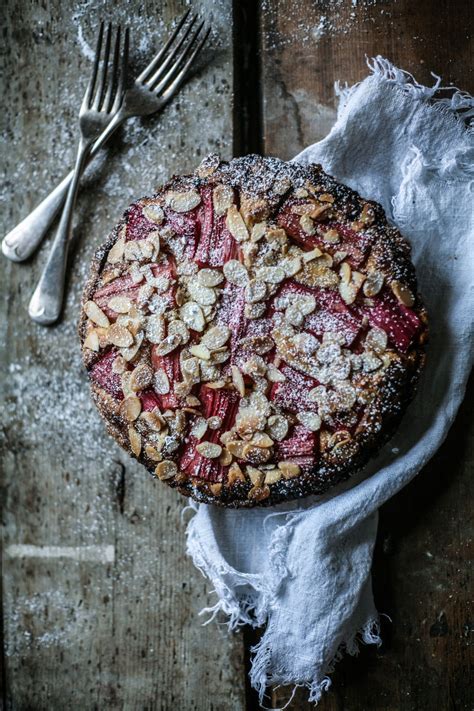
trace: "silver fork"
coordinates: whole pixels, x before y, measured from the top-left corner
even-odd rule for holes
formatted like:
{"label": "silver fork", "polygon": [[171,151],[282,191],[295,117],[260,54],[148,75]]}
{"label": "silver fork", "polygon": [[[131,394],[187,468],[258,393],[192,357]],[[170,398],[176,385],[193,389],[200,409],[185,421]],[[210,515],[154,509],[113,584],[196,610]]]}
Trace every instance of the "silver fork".
{"label": "silver fork", "polygon": [[[197,19],[197,15],[190,17],[190,10],[188,10],[165,45],[125,93],[120,109],[108,126],[95,142],[89,155],[90,159],[96,154],[122,123],[134,116],[145,116],[160,111],[178,90],[183,82],[192,63],[203,47],[211,30],[204,31],[204,22],[193,32]],[[73,176],[72,171],[34,210],[5,237],[2,243],[3,254],[14,262],[21,262],[28,258],[37,248],[43,239],[62,204]]]}
{"label": "silver fork", "polygon": [[129,34],[126,30],[122,49],[120,26],[116,29],[113,56],[110,62],[112,31],[112,25],[108,26],[102,60],[102,68],[100,64],[103,46],[104,23],[100,27],[91,78],[82,103],[79,115],[80,137],[75,166],[58,229],[49,256],[29,305],[29,315],[35,321],[43,325],[53,324],[58,319],[62,308],[68,248],[71,236],[74,208],[79,185],[79,181],[95,140],[118,112],[123,99],[128,57]]}

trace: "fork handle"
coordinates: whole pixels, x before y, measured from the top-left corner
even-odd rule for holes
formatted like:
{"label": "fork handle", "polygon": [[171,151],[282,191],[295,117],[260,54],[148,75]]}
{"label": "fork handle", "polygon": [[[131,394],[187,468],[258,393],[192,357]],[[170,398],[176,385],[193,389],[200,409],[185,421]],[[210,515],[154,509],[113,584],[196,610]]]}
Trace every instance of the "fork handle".
{"label": "fork handle", "polygon": [[[2,253],[13,262],[22,262],[32,255],[44,238],[61,207],[65,199],[74,174],[73,169],[35,209],[12,230],[4,238],[2,244]],[[87,164],[91,160],[127,117],[124,112],[119,111],[104,130],[93,145],[87,156]]]}
{"label": "fork handle", "polygon": [[57,321],[62,309],[68,249],[71,235],[74,209],[80,178],[91,150],[91,142],[87,142],[81,139],[79,147],[75,166],[58,229],[49,256],[29,305],[29,314],[31,319],[42,325],[51,325]]}

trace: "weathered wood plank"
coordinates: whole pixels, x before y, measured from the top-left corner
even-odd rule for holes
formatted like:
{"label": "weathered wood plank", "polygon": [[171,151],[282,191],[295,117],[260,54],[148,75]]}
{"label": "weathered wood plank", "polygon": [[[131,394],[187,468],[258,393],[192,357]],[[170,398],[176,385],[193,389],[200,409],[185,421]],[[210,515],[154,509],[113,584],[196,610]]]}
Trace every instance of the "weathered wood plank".
{"label": "weathered wood plank", "polygon": [[[445,444],[417,479],[382,510],[374,569],[374,586],[378,609],[391,616],[392,622],[383,621],[383,649],[365,648],[357,659],[345,658],[333,676],[334,685],[320,705],[323,711],[359,711],[366,708],[376,711],[430,711],[434,709],[470,709],[472,705],[468,679],[469,611],[470,597],[467,577],[472,526],[470,528],[470,481],[474,460],[474,432],[472,412],[474,385],[472,381],[466,400]],[[383,55],[415,74],[420,81],[432,83],[431,70],[440,73],[444,80],[472,92],[474,88],[472,17],[468,4],[461,1],[436,3],[432,0],[387,2],[366,0],[332,2],[278,0],[272,3],[261,2],[264,151],[287,159],[307,145],[325,136],[335,120],[334,81],[340,79],[353,83],[366,76],[365,56]],[[306,692],[300,689],[288,709],[309,709]],[[273,693],[273,707],[280,707],[289,697],[288,689],[280,689]]]}
{"label": "weathered wood plank", "polygon": [[[230,156],[233,128],[231,90],[233,78],[230,0],[215,5],[202,0],[204,14],[212,14],[217,32],[228,39],[211,66],[193,79],[161,117],[131,122],[117,139],[79,199],[77,211],[76,250],[64,321],[48,331],[30,323],[25,310],[46,255],[46,246],[29,265],[13,265],[2,259],[2,388],[4,525],[3,594],[6,659],[6,707],[16,709],[108,708],[115,709],[242,709],[245,702],[242,636],[228,636],[225,629],[214,624],[203,628],[197,612],[207,603],[208,585],[184,554],[184,527],[179,518],[185,501],[162,485],[156,485],[110,441],[89,399],[75,331],[81,289],[90,255],[131,199],[146,193],[173,173],[192,169],[203,154],[216,149]],[[2,193],[2,234],[15,225],[71,165],[76,137],[76,116],[90,69],[90,49],[100,17],[131,24],[135,60],[142,66],[156,50],[169,22],[183,11],[184,2],[62,2],[58,0],[10,0],[1,8],[6,71],[1,119],[6,137],[1,160],[6,178]],[[22,558],[16,544],[38,546]],[[57,559],[49,546],[71,547]]]}

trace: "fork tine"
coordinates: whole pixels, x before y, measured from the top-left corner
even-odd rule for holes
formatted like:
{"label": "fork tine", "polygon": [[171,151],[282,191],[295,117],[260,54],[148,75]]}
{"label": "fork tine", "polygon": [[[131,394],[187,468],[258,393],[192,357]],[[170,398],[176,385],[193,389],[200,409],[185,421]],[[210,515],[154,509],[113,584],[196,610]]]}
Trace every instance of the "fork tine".
{"label": "fork tine", "polygon": [[[182,68],[174,78],[172,82],[169,86],[162,88],[161,100],[168,101],[179,88],[185,79],[188,71],[191,65],[205,44],[210,34],[211,30],[209,27],[204,36],[189,57]],[[160,83],[163,85],[165,80]],[[172,72],[168,73],[172,75]]]}
{"label": "fork tine", "polygon": [[83,107],[88,108],[92,99],[94,93],[97,74],[100,58],[102,46],[104,27],[104,22],[102,21],[100,25],[99,33],[96,46],[93,67],[91,76],[83,101]]}
{"label": "fork tine", "polygon": [[110,22],[107,29],[106,40],[104,54],[100,76],[100,85],[99,89],[95,91],[94,101],[92,106],[89,107],[99,111],[102,105],[105,92],[106,83],[111,43],[112,26]]}
{"label": "fork tine", "polygon": [[120,67],[120,53],[121,31],[120,24],[117,28],[112,62],[112,67],[109,73],[109,79],[107,83],[107,90],[104,99],[102,108],[108,113],[111,109],[111,105],[115,95],[114,93],[118,79],[118,74]]}
{"label": "fork tine", "polygon": [[162,49],[158,52],[154,58],[144,70],[136,79],[137,83],[144,83],[147,77],[153,73],[163,57],[166,53],[178,35],[181,29],[187,20],[191,12],[191,8],[189,8],[179,22],[175,30]]}
{"label": "fork tine", "polygon": [[204,21],[199,27],[191,40],[183,50],[172,67],[158,83],[155,81],[149,88],[157,94],[161,94],[173,79],[180,69],[182,62],[186,60],[186,62],[189,66],[189,60],[186,59],[191,55],[193,56],[195,47],[198,39],[204,26]]}
{"label": "fork tine", "polygon": [[124,42],[123,46],[116,91],[114,103],[110,109],[114,114],[118,109],[123,99],[123,95],[126,84],[128,63],[129,47],[129,30],[128,26],[125,30]]}
{"label": "fork tine", "polygon": [[[158,68],[157,70],[145,83],[147,87],[153,90],[157,83],[163,75],[168,66],[173,62],[175,66],[180,60],[176,58],[182,56],[180,53],[181,48],[188,38],[193,27],[197,19],[197,14],[192,19],[192,20],[183,36],[177,45],[173,50],[166,58]],[[203,22],[190,41],[188,46],[192,44],[199,33],[203,25]]]}

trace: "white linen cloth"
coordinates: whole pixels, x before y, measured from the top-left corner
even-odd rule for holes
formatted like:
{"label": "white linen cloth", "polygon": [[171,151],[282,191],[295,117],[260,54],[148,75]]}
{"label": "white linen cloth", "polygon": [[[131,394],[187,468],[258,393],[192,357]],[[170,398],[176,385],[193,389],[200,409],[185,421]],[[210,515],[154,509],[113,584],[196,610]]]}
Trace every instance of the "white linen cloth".
{"label": "white linen cloth", "polygon": [[321,163],[327,172],[358,191],[363,196],[381,203],[390,219],[411,242],[421,291],[430,316],[430,339],[427,365],[416,396],[395,436],[360,474],[323,497],[314,497],[268,509],[233,511],[206,505],[191,506],[197,511],[188,524],[188,551],[197,567],[210,579],[218,599],[216,605],[202,612],[225,613],[231,630],[243,624],[266,627],[260,642],[255,648],[250,677],[261,698],[269,685],[303,685],[309,688],[309,700],[316,702],[331,683],[328,675],[343,652],[357,653],[358,642],[379,643],[378,615],[374,605],[371,586],[371,563],[377,528],[377,509],[415,476],[442,443],[460,405],[472,362],[473,311],[474,134],[462,120],[474,114],[474,98],[457,90],[452,99],[433,99],[434,91],[442,91],[438,77],[434,87],[426,88],[379,56],[369,64],[372,74],[351,89],[335,87],[341,97],[337,121],[328,137],[297,155],[296,161]]}

